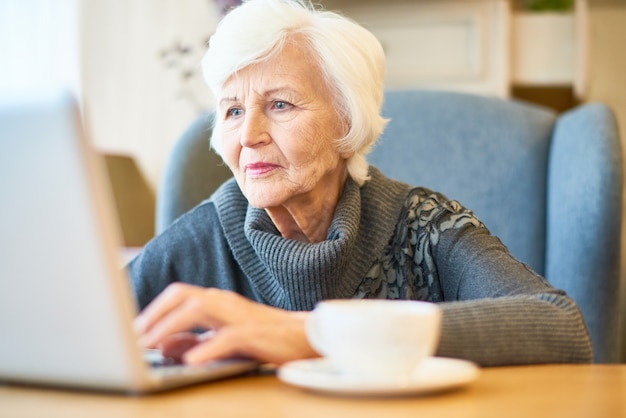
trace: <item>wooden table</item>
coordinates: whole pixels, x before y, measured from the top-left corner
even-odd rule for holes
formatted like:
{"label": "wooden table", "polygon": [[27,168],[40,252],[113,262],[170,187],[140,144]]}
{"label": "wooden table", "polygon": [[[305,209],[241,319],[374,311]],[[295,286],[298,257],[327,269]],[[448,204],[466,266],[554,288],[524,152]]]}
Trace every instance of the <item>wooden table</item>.
{"label": "wooden table", "polygon": [[245,376],[148,396],[138,397],[13,386],[0,386],[0,417],[63,417],[152,418],[219,417],[325,418],[332,417],[386,418],[409,417],[505,417],[568,417],[626,417],[626,365],[543,365],[539,366],[507,367],[483,369],[480,378],[467,387],[435,395],[377,399],[336,397],[310,392],[286,385],[272,375]]}

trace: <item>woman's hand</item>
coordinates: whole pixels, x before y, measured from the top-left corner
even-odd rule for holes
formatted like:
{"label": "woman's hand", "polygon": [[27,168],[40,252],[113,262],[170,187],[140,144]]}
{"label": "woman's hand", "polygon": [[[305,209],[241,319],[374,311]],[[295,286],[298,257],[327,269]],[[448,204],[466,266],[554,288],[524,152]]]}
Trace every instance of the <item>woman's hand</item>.
{"label": "woman's hand", "polygon": [[[305,322],[307,314],[303,312],[291,312],[259,304],[233,292],[212,288],[204,288],[182,283],[174,283],[167,287],[135,320],[135,328],[141,337],[140,342],[148,348],[161,348],[166,357],[178,357],[184,362],[190,364],[200,364],[223,358],[238,356],[249,357],[265,362],[280,364],[292,360],[319,356],[308,343],[305,332]],[[207,333],[200,335],[189,332],[196,328],[208,329]]]}

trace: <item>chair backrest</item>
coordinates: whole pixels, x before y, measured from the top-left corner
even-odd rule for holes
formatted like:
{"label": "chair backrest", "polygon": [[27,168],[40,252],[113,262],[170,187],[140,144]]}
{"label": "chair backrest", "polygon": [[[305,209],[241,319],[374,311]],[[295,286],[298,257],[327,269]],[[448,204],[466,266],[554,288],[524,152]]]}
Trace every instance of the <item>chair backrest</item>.
{"label": "chair backrest", "polygon": [[620,256],[622,204],[622,155],[616,121],[611,110],[601,104],[587,104],[561,115],[541,107],[522,102],[448,92],[422,91],[387,91],[383,113],[392,120],[368,160],[389,176],[416,185],[422,185],[444,193],[474,211],[487,227],[509,247],[511,253],[574,298],[581,308],[591,333],[597,362],[613,362],[622,360],[620,312],[623,304],[620,295]]}
{"label": "chair backrest", "polygon": [[546,206],[546,182],[550,140],[556,117],[554,113],[542,108],[510,101],[456,93],[425,91],[393,91],[387,93],[383,114],[392,120],[368,160],[389,176],[414,185],[426,186],[442,193],[473,210],[489,229],[505,243],[514,255],[543,275],[545,268]]}
{"label": "chair backrest", "polygon": [[160,186],[156,209],[156,221],[155,230],[158,235],[180,216],[207,198],[225,181],[233,175],[223,162],[221,158],[211,150],[209,141],[211,136],[212,114],[204,114],[199,117],[188,127],[174,146],[165,167]]}
{"label": "chair backrest", "polygon": [[[610,109],[601,105],[584,105],[561,116],[542,107],[520,102],[451,92],[419,91],[387,91],[383,114],[392,119],[368,160],[390,177],[415,185],[425,186],[445,194],[471,209],[509,248],[512,254],[572,296],[581,307],[593,338],[596,362],[620,361],[620,239],[622,199],[622,174],[621,151],[616,122]],[[209,196],[231,173],[209,149],[210,120],[205,114],[181,138],[168,165],[160,192],[157,214],[157,231],[161,230],[178,216]]]}

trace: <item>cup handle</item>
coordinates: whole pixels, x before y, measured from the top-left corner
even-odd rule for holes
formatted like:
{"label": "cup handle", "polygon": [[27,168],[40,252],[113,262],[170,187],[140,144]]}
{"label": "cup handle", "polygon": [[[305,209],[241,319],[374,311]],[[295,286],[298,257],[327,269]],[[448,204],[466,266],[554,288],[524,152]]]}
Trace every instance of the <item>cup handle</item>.
{"label": "cup handle", "polygon": [[324,348],[324,344],[319,329],[319,319],[316,315],[317,312],[314,310],[310,312],[310,313],[306,321],[306,335],[308,340],[311,345],[317,352],[323,356],[327,355],[326,354],[326,350]]}

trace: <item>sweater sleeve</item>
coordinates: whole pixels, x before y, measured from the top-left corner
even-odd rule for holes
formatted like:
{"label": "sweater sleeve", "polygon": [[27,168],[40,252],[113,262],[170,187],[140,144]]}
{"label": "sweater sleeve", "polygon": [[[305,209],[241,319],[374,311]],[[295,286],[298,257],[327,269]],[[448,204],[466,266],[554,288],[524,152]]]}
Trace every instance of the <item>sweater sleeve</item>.
{"label": "sweater sleeve", "polygon": [[205,287],[216,287],[235,291],[251,299],[261,301],[260,297],[250,283],[233,257],[231,250],[219,224],[213,203],[206,201],[181,217],[161,234],[150,241],[141,252],[128,266],[139,309],[143,309],[162,291],[171,283],[179,281]]}
{"label": "sweater sleeve", "polygon": [[449,229],[442,233],[438,244],[433,252],[444,298],[442,333],[437,355],[469,359],[485,366],[508,364],[552,363],[559,362],[590,362],[592,358],[592,348],[589,335],[582,315],[575,302],[562,291],[555,289],[543,278],[513,257],[499,239],[491,235],[486,228],[468,224],[459,229]]}

